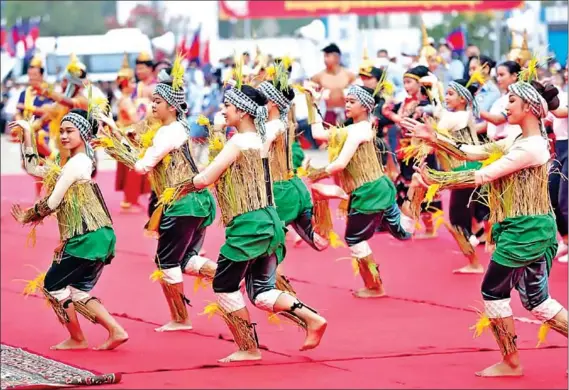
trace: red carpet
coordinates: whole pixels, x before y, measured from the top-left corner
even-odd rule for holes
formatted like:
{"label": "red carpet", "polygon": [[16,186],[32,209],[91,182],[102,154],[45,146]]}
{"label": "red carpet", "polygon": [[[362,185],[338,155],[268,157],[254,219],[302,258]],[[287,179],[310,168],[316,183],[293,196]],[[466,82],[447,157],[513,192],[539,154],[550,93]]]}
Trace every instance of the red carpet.
{"label": "red carpet", "polygon": [[[269,324],[265,313],[252,307],[251,312],[256,322],[261,344],[267,347],[262,362],[223,367],[215,362],[235,349],[222,320],[198,315],[215,296],[208,290],[193,291],[193,278],[186,278],[186,292],[192,303],[193,332],[155,334],[154,328],[168,320],[168,310],[158,285],[148,279],[154,269],[153,256],[156,241],[142,236],[145,214],[120,214],[119,209],[120,195],[113,191],[114,172],[101,172],[97,178],[113,215],[118,241],[116,258],[106,270],[94,292],[119,319],[130,335],[129,342],[117,350],[109,352],[81,351],[49,351],[49,347],[67,336],[42,298],[20,296],[24,283],[14,279],[31,279],[38,273],[27,264],[46,270],[49,266],[52,251],[57,243],[57,225],[52,219],[39,228],[35,248],[25,248],[27,230],[20,227],[10,216],[10,205],[17,201],[29,206],[33,200],[33,182],[28,176],[2,176],[2,184],[1,342],[20,347],[62,362],[97,372],[123,372],[123,383],[108,388],[549,388],[567,388],[567,340],[550,331],[546,346],[535,349],[538,326],[520,304],[517,293],[513,293],[513,310],[519,318],[516,324],[525,377],[513,379],[485,379],[474,377],[474,372],[499,360],[499,353],[490,333],[474,340],[470,328],[477,318],[474,308],[481,308],[480,285],[482,276],[455,276],[450,272],[464,262],[449,234],[441,229],[439,239],[401,243],[385,235],[377,235],[370,244],[380,264],[389,298],[368,301],[352,298],[350,290],[361,287],[361,280],[353,276],[349,260],[336,260],[349,255],[346,248],[317,253],[306,246],[289,249],[284,268],[303,301],[318,309],[329,321],[328,331],[321,346],[316,351],[298,352],[304,334],[284,321],[280,326]],[[567,265],[555,263],[550,281],[552,295],[567,306]],[[205,246],[207,256],[215,259],[223,239],[223,229],[217,224],[208,230]],[[102,328],[83,321],[86,335],[93,347],[104,340],[106,334]],[[489,256],[479,249],[485,265]],[[343,222],[337,221],[337,231],[342,232]]]}

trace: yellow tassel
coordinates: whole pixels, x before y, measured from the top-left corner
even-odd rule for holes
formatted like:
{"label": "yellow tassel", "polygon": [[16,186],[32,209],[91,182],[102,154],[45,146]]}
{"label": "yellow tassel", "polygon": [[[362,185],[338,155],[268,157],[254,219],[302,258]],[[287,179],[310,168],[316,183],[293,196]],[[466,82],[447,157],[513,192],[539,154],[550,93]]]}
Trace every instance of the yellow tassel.
{"label": "yellow tassel", "polygon": [[280,319],[277,314],[278,313],[267,313],[267,318],[268,322],[272,325],[277,325],[277,326],[281,325],[281,323]]}
{"label": "yellow tassel", "polygon": [[171,203],[174,198],[176,190],[175,188],[170,187],[165,189],[160,197],[158,204],[163,204],[167,205]]}
{"label": "yellow tassel", "polygon": [[171,72],[172,82],[172,90],[176,91],[182,88],[184,80],[183,79],[184,73],[184,69],[182,65],[182,60],[183,62],[184,57],[182,53],[178,53],[174,61]]}
{"label": "yellow tassel", "polygon": [[32,280],[28,281],[22,293],[26,296],[26,297],[30,295],[34,295],[38,289],[43,287],[46,274],[46,272],[41,272],[37,277]]}
{"label": "yellow tassel", "polygon": [[500,159],[503,155],[503,152],[498,150],[491,152],[489,157],[482,162],[482,167],[485,167]]}
{"label": "yellow tassel", "polygon": [[37,237],[36,234],[36,225],[34,225],[28,234],[26,240],[26,246],[29,247],[34,247],[36,244]]}
{"label": "yellow tassel", "polygon": [[210,319],[216,314],[217,314],[220,309],[217,303],[215,302],[211,302],[205,307],[203,312],[198,315],[208,315],[208,319]]}
{"label": "yellow tassel", "polygon": [[307,170],[303,167],[299,167],[298,169],[297,167],[296,173],[298,177],[305,177],[307,174]]}
{"label": "yellow tassel", "polygon": [[153,232],[158,232],[161,218],[163,211],[163,207],[164,207],[161,203],[155,210],[152,215],[148,223],[148,225],[147,230]]}
{"label": "yellow tassel", "polygon": [[205,279],[201,277],[197,277],[194,282],[193,288],[194,292],[194,293],[198,291],[201,288],[207,289],[209,285],[211,282],[206,281]]}
{"label": "yellow tassel", "polygon": [[429,186],[427,192],[425,196],[425,201],[429,204],[433,201],[436,194],[440,187],[440,185],[438,184],[434,184]]}
{"label": "yellow tassel", "polygon": [[159,269],[157,270],[155,270],[150,276],[150,280],[152,280],[154,282],[164,279],[165,275],[163,271]]}
{"label": "yellow tassel", "polygon": [[373,277],[374,280],[378,280],[379,276],[379,272],[376,264],[372,262],[368,262],[367,265],[370,272]]}
{"label": "yellow tassel", "polygon": [[341,240],[338,234],[332,230],[332,231],[329,232],[329,236],[328,237],[330,244],[332,248],[346,247],[345,243]]}
{"label": "yellow tassel", "polygon": [[354,258],[352,258],[352,263],[351,261],[353,271],[355,276],[359,275],[360,271],[359,270],[359,266],[358,261]]}
{"label": "yellow tassel", "polygon": [[489,327],[491,323],[488,317],[484,314],[479,314],[480,318],[479,319],[475,325],[470,327],[469,329],[475,331],[474,334],[473,338],[479,337],[485,329]]}
{"label": "yellow tassel", "polygon": [[549,324],[545,323],[543,323],[540,327],[538,331],[538,342],[536,346],[536,348],[546,341],[547,335],[551,327]]}

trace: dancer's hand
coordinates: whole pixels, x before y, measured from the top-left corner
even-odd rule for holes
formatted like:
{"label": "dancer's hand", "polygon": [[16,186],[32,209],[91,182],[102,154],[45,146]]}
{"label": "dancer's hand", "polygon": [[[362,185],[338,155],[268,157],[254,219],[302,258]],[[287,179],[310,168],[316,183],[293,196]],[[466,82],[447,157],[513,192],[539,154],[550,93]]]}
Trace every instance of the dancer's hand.
{"label": "dancer's hand", "polygon": [[400,122],[401,126],[407,130],[406,136],[417,138],[432,142],[436,141],[436,134],[432,126],[427,124],[422,123],[414,119],[410,118],[405,118]]}
{"label": "dancer's hand", "polygon": [[15,220],[21,223],[25,223],[25,218],[26,214],[19,204],[13,204],[11,208],[11,213]]}
{"label": "dancer's hand", "polygon": [[425,187],[428,187],[434,183],[430,178],[429,174],[427,170],[427,164],[428,163],[424,162],[418,166],[414,166],[414,170],[417,172],[413,174],[413,180],[415,180],[421,185]]}
{"label": "dancer's hand", "polygon": [[101,122],[107,125],[112,130],[119,130],[117,125],[113,118],[109,115],[105,115],[105,114],[99,111],[98,111],[94,113],[94,117],[96,120]]}

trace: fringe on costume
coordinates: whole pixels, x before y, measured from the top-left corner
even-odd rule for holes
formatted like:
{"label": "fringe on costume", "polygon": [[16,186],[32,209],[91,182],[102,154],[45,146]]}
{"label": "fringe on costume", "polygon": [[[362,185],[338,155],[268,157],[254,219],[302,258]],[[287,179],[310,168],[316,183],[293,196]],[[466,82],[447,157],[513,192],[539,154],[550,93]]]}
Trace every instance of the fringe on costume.
{"label": "fringe on costume", "polygon": [[379,267],[374,261],[372,253],[364,258],[354,258],[357,263],[359,272],[362,279],[366,288],[376,290],[382,288],[382,281],[380,276]]}
{"label": "fringe on costume", "polygon": [[277,271],[276,276],[275,288],[281,291],[286,292],[293,296],[296,296],[296,292],[292,286],[288,278],[280,273],[281,272]]}
{"label": "fringe on costume", "polygon": [[239,317],[233,313],[228,312],[216,303],[210,303],[204,310],[204,314],[212,315],[217,314],[221,316],[225,322],[233,336],[235,342],[241,351],[248,351],[257,349],[259,346],[258,338],[255,327],[256,323],[251,323],[246,320]]}
{"label": "fringe on costume", "polygon": [[178,322],[182,322],[186,321],[189,317],[186,305],[189,304],[189,300],[176,288],[177,284],[169,284],[162,280],[160,280],[161,285],[165,295],[174,321]]}
{"label": "fringe on costume", "polygon": [[80,314],[92,323],[96,324],[97,322],[96,314],[87,306],[88,302],[92,300],[95,300],[100,301],[96,298],[92,297],[84,301],[75,301],[73,302],[76,312]]}
{"label": "fringe on costume", "polygon": [[470,242],[464,231],[461,227],[452,225],[444,220],[444,224],[455,240],[463,254],[468,258],[470,263],[476,258],[476,253],[475,249]]}
{"label": "fringe on costume", "polygon": [[60,323],[64,325],[70,322],[70,319],[62,303],[60,302],[54,297],[44,288],[42,286],[42,290],[49,304],[53,309]]}
{"label": "fringe on costume", "polygon": [[503,356],[506,356],[511,354],[517,352],[517,347],[516,343],[517,337],[515,334],[511,334],[508,330],[505,324],[504,319],[500,318],[491,318],[490,321],[490,328],[493,334]]}

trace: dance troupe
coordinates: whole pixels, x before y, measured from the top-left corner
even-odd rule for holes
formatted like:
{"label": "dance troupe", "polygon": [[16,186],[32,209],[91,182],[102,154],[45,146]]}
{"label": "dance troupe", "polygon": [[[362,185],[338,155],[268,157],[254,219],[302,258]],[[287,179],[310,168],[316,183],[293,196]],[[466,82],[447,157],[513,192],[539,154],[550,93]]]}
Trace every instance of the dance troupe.
{"label": "dance troupe", "polygon": [[[316,105],[323,95],[316,84],[290,85],[291,60],[283,57],[261,67],[254,77],[245,77],[240,59],[225,87],[221,123],[200,117],[199,123],[209,129],[209,163],[204,168],[197,163],[190,138],[182,57],[155,66],[148,55],[141,55],[135,64],[139,83],[134,84],[134,72],[125,62],[116,79],[122,94],[118,104],[118,122],[114,121],[105,100],[93,97],[84,65],[72,57],[59,94],[40,82],[27,89],[22,117],[9,125],[20,144],[23,164],[28,173],[43,180],[39,200],[28,210],[14,204],[11,212],[17,221],[34,228],[52,214],[58,220],[60,239],[49,270],[27,285],[28,294],[39,288],[71,336],[53,349],[80,349],[88,347],[77,314],[107,329],[109,337],[98,349],[112,350],[128,340],[128,334],[91,292],[105,268],[115,256],[115,236],[112,219],[98,186],[93,180],[96,164],[94,148],[101,148],[120,164],[116,188],[136,187],[132,195],[125,194],[123,209],[137,204],[139,194],[153,191],[146,231],[158,240],[152,279],[159,281],[169,309],[171,320],[156,331],[192,330],[184,288],[184,274],[210,282],[217,299],[203,311],[221,316],[233,336],[237,351],[219,362],[261,360],[256,327],[251,321],[243,292],[257,308],[293,322],[307,334],[300,350],[316,348],[326,332],[327,320],[298,296],[279,266],[286,258],[285,235],[289,227],[316,252],[339,246],[342,241],[334,231],[329,201],[336,198],[346,224],[344,239],[364,286],[353,294],[358,298],[377,298],[385,295],[380,267],[368,242],[378,230],[387,232],[400,241],[410,240],[421,219],[428,234],[434,234],[434,218],[428,207],[443,208],[438,194],[445,190],[451,191],[450,223],[445,222],[468,261],[460,273],[483,273],[472,244],[472,217],[466,210],[475,194],[487,210],[488,240],[493,252],[481,286],[484,308],[476,327],[477,335],[489,327],[500,349],[503,360],[477,373],[481,376],[516,376],[522,374],[513,314],[510,305],[512,288],[518,290],[523,306],[543,323],[540,334],[551,328],[567,337],[567,310],[549,295],[548,279],[557,249],[557,227],[547,187],[552,158],[543,122],[549,113],[566,118],[567,106],[561,108],[557,88],[536,82],[538,59],[526,57],[497,66],[510,80],[500,120],[520,129],[499,140],[480,143],[476,129],[478,119],[492,114],[480,112],[475,96],[489,76],[488,65],[481,59],[470,80],[453,80],[445,93],[427,65],[409,68],[403,79],[409,97],[399,106],[388,104],[392,90],[385,72],[366,61],[360,70],[363,85],[352,84],[345,92],[345,123],[325,123]],[[306,98],[312,135],[327,145],[329,164],[314,168],[298,149],[293,100],[297,94]],[[375,116],[379,108],[387,119],[402,128],[399,171],[392,172],[393,159],[384,143],[377,141]],[[225,229],[225,239],[216,262],[204,257],[201,248],[207,230],[218,214]],[[427,42],[421,52],[425,65],[437,55]],[[33,61],[30,72],[44,73],[41,61]],[[235,127],[236,133],[227,139],[224,126]],[[337,53],[337,47],[331,44],[324,53]],[[418,106],[425,115],[414,115]]]}

